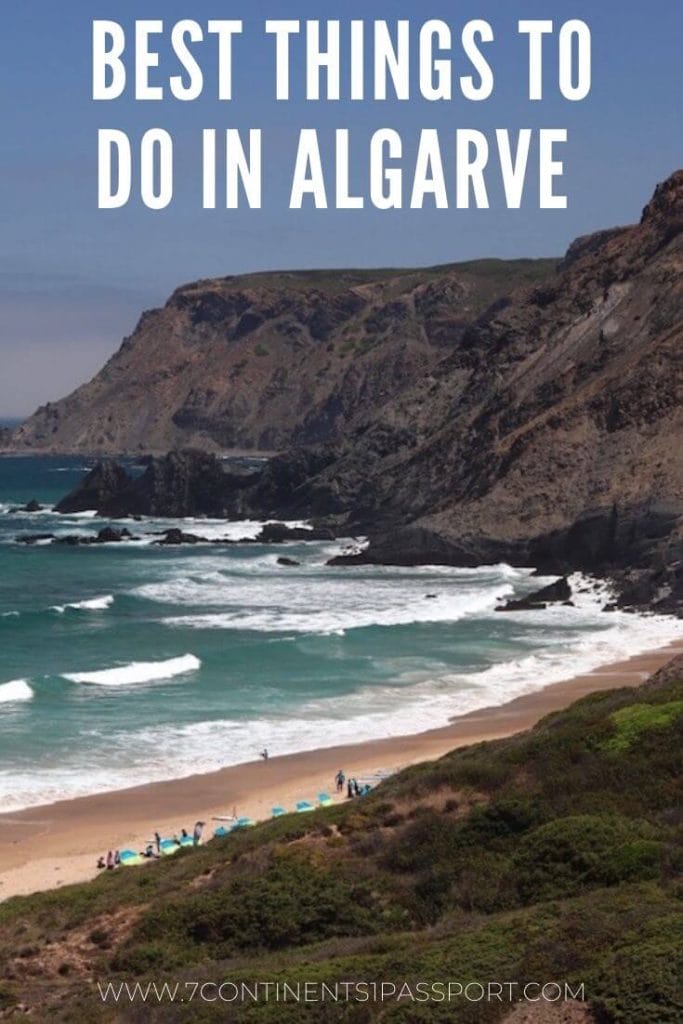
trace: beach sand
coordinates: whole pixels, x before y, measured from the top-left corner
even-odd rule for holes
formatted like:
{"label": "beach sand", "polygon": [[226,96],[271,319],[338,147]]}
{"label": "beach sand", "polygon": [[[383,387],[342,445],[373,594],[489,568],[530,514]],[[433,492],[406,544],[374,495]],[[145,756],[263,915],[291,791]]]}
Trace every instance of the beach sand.
{"label": "beach sand", "polygon": [[271,807],[278,804],[292,810],[297,800],[306,799],[314,803],[320,790],[334,795],[334,776],[339,768],[360,780],[378,772],[393,772],[414,763],[438,758],[454,748],[507,736],[528,729],[548,713],[561,709],[587,693],[625,686],[635,686],[683,650],[683,640],[533,692],[500,706],[487,708],[454,718],[448,726],[416,734],[273,757],[268,761],[231,766],[218,771],[106,793],[0,815],[0,900],[87,880],[97,875],[96,860],[110,849],[143,849],[156,830],[168,837],[184,827],[190,831],[196,820],[205,820],[207,837],[217,825],[215,817],[235,814],[261,819],[270,817]]}

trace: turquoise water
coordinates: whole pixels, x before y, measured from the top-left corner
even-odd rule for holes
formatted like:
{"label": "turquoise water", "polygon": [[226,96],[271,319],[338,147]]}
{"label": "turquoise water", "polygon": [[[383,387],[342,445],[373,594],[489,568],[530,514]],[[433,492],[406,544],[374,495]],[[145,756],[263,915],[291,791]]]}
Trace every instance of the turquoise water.
{"label": "turquoise water", "polygon": [[[349,542],[288,544],[285,554],[302,562],[299,568],[280,568],[276,560],[286,549],[266,546],[158,548],[152,543],[167,521],[126,524],[141,540],[101,547],[21,546],[14,541],[21,532],[94,533],[106,523],[86,516],[60,517],[53,513],[16,514],[9,509],[34,497],[49,507],[76,483],[89,464],[81,458],[0,458],[0,808],[7,809],[253,760],[265,743],[273,754],[429,728],[445,723],[452,715],[505,700],[553,680],[674,638],[680,628],[672,620],[601,614],[604,595],[580,594],[578,607],[504,616],[493,613],[498,598],[538,587],[527,571],[501,566],[473,570],[368,568],[330,569],[323,563]],[[259,524],[205,521],[183,524],[204,537],[254,537]]]}

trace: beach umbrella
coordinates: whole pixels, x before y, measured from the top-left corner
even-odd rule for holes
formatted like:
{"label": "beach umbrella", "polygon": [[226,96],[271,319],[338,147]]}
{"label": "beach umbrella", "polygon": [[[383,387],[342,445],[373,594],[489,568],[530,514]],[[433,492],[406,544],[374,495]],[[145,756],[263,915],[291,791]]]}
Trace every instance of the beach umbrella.
{"label": "beach umbrella", "polygon": [[256,822],[252,819],[248,817],[239,817],[230,831],[234,831],[240,829],[252,827],[256,825]]}
{"label": "beach umbrella", "polygon": [[213,832],[214,838],[220,838],[228,835],[230,830],[226,829],[222,824]]}
{"label": "beach umbrella", "polygon": [[147,862],[146,858],[139,854],[138,854],[133,857],[125,858],[120,861],[122,867],[132,866],[136,866],[141,865]]}
{"label": "beach umbrella", "polygon": [[170,839],[163,839],[160,844],[160,851],[162,856],[167,856],[176,853],[180,848],[179,844]]}
{"label": "beach umbrella", "polygon": [[296,809],[297,813],[304,813],[314,811],[315,807],[309,802],[305,800],[296,802]]}
{"label": "beach umbrella", "polygon": [[284,807],[278,805],[272,808],[272,817],[275,818],[285,815],[287,813]]}
{"label": "beach umbrella", "polygon": [[189,836],[181,837],[180,842],[181,847],[192,847],[194,844],[193,838]]}
{"label": "beach umbrella", "polygon": [[321,807],[327,807],[332,805],[333,801],[329,794],[323,792],[318,794],[318,802]]}
{"label": "beach umbrella", "polygon": [[132,866],[145,863],[145,858],[137,852],[132,850],[124,850],[119,855],[121,866]]}

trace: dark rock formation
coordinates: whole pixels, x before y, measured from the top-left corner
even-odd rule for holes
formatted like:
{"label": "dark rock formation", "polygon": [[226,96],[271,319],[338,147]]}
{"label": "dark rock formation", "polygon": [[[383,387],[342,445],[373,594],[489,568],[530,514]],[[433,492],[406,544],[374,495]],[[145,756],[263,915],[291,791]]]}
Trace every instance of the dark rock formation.
{"label": "dark rock formation", "polygon": [[499,612],[504,612],[545,609],[549,603],[571,604],[572,590],[567,578],[565,577],[520,599],[509,599],[505,605],[495,608]]}
{"label": "dark rock formation", "polygon": [[35,499],[31,499],[26,505],[13,507],[9,509],[9,514],[26,513],[36,513],[44,511],[43,506]]}
{"label": "dark rock formation", "polygon": [[226,517],[234,512],[239,492],[253,482],[255,475],[249,472],[227,471],[221,461],[213,455],[197,451],[175,451],[162,458],[151,458],[142,476],[132,477],[118,463],[107,460],[100,462],[73,491],[56,506],[57,512],[70,513],[95,509],[102,515],[110,518],[137,516],[185,517],[196,516]]}
{"label": "dark rock formation", "polygon": [[284,567],[298,567],[302,564],[298,561],[288,557],[279,557],[277,560],[277,564]]}
{"label": "dark rock formation", "polygon": [[117,530],[111,527],[105,527],[98,532],[95,542],[98,543],[119,543],[123,540],[132,538],[130,532],[125,528],[121,530]]}
{"label": "dark rock formation", "polygon": [[254,543],[270,544],[288,541],[302,541],[306,542],[326,540],[333,540],[335,536],[332,530],[324,528],[309,528],[289,527],[284,523],[268,523],[263,526]]}
{"label": "dark rock formation", "polygon": [[626,570],[616,574],[615,580],[618,591],[617,607],[638,611],[651,610],[664,614],[676,614],[683,617],[683,560],[676,560],[671,563],[652,568]]}
{"label": "dark rock formation", "polygon": [[50,533],[40,534],[20,535],[15,538],[16,543],[32,546],[40,542],[49,541],[54,544],[72,547],[119,543],[125,540],[139,540],[140,538],[134,537],[127,529],[119,530],[106,526],[95,535],[81,535],[77,534],[60,536]]}
{"label": "dark rock formation", "polygon": [[70,514],[93,510],[100,510],[105,507],[130,484],[131,479],[124,469],[116,462],[112,460],[103,460],[96,465],[72,491],[55,506],[55,511],[64,514]]}
{"label": "dark rock formation", "polygon": [[158,546],[175,546],[187,544],[193,545],[199,543],[206,542],[203,538],[194,534],[184,532],[176,528],[164,532],[163,538],[155,542]]}

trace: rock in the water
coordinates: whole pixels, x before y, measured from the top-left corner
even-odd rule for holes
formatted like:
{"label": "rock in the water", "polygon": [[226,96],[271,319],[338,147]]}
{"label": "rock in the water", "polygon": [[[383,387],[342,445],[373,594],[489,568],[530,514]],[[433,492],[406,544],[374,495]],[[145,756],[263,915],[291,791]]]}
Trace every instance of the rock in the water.
{"label": "rock in the water", "polygon": [[279,557],[277,560],[277,564],[286,567],[298,567],[302,564],[298,561],[287,557]]}
{"label": "rock in the water", "polygon": [[175,546],[187,544],[193,545],[199,543],[206,542],[204,539],[194,534],[184,532],[176,528],[166,530],[161,540],[154,542],[161,546]]}
{"label": "rock in the water", "polygon": [[497,607],[495,611],[502,612],[533,610],[544,610],[549,603],[561,603],[565,605],[574,605],[571,601],[572,592],[571,587],[567,579],[563,577],[555,582],[521,599],[509,599],[505,605]]}
{"label": "rock in the water", "polygon": [[264,544],[279,543],[286,541],[310,541],[331,540],[335,539],[332,530],[321,528],[310,528],[290,527],[283,523],[269,523],[264,525],[258,536],[256,537],[255,542]]}
{"label": "rock in the water", "polygon": [[119,530],[106,526],[95,535],[72,534],[59,536],[51,533],[16,536],[16,542],[29,546],[48,541],[54,544],[72,547],[99,545],[118,543],[124,540],[140,540],[133,536],[126,528]]}
{"label": "rock in the water", "polygon": [[136,477],[130,475],[116,461],[103,460],[56,507],[57,512],[70,513],[96,509],[100,515],[112,518],[147,516],[173,518],[198,517],[204,516],[222,518],[235,512],[240,492],[255,480],[259,473],[226,471],[220,459],[203,451],[174,451],[163,457],[150,459],[143,474]]}
{"label": "rock in the water", "polygon": [[546,603],[535,602],[527,598],[517,600],[509,600],[506,604],[495,608],[495,612],[535,611],[544,610],[548,607]]}
{"label": "rock in the water", "polygon": [[434,532],[415,526],[409,526],[395,531],[389,531],[386,535],[374,537],[370,545],[362,551],[335,556],[326,563],[331,566],[371,565],[376,564],[408,567],[431,564],[474,567],[489,562],[500,561],[495,557],[486,557],[483,552],[471,550],[461,545],[451,543],[448,539]]}
{"label": "rock in the water", "polygon": [[21,506],[17,506],[10,508],[10,514],[23,513],[35,513],[44,511],[43,506],[35,499],[33,499],[25,505]]}
{"label": "rock in the water", "polygon": [[55,511],[64,514],[70,514],[94,510],[101,511],[132,483],[132,479],[121,465],[113,460],[106,459],[99,462],[70,493],[55,506]]}
{"label": "rock in the water", "polygon": [[105,527],[98,532],[96,539],[96,543],[104,544],[107,543],[119,543],[124,539],[130,538],[130,534],[128,530],[124,529],[120,531],[110,527]]}

